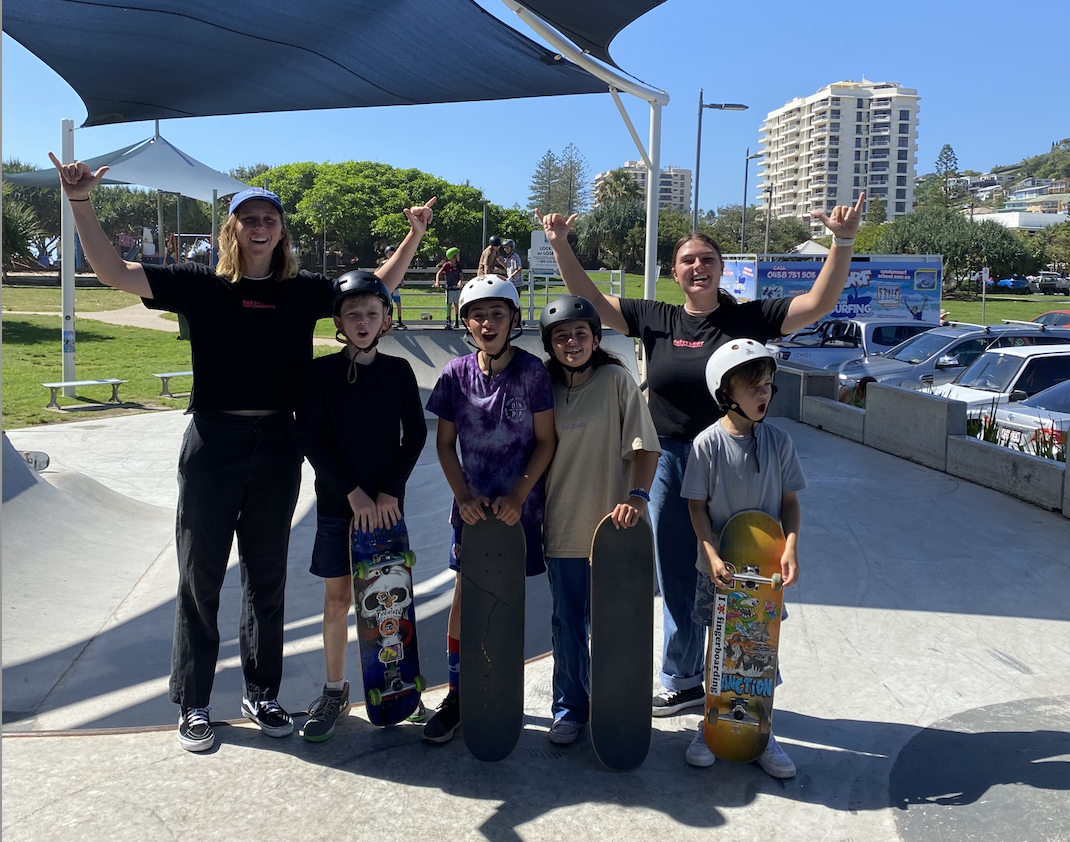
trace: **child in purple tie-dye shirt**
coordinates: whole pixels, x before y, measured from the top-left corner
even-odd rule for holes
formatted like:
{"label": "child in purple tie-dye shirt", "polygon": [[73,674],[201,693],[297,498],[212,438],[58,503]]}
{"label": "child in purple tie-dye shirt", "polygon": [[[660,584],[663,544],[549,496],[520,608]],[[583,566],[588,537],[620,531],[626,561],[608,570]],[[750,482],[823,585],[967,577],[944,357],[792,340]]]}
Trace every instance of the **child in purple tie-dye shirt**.
{"label": "child in purple tie-dye shirt", "polygon": [[[522,522],[527,540],[527,575],[534,576],[545,570],[542,548],[542,529],[545,497],[543,476],[556,449],[552,386],[547,372],[540,359],[509,343],[520,320],[519,298],[514,284],[495,276],[481,276],[467,282],[460,295],[460,317],[477,352],[448,362],[428,402],[427,409],[439,417],[436,442],[439,459],[455,498],[451,514],[453,531],[450,567],[459,572],[461,536],[464,524],[487,518],[486,505],[493,515],[510,525]],[[452,738],[459,724],[458,684],[459,680],[460,580],[458,575],[448,625],[449,694],[424,727],[423,738],[439,744]]]}

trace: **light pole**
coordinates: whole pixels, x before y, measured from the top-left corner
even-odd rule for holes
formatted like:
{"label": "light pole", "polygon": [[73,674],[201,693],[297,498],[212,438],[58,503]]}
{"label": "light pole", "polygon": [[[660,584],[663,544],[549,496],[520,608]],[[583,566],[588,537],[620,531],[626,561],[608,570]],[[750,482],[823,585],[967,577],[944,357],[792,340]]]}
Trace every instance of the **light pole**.
{"label": "light pole", "polygon": [[773,188],[771,183],[765,187],[766,200],[765,239],[764,253],[768,255],[769,249],[771,203]]}
{"label": "light pole", "polygon": [[327,268],[327,240],[326,217],[326,204],[317,204],[316,207],[321,210],[322,214],[323,235],[322,252],[322,273],[326,276]]}
{"label": "light pole", "polygon": [[749,180],[749,161],[753,159],[762,158],[766,155],[762,152],[752,154],[749,153],[749,147],[747,147],[745,158],[744,193],[742,208],[741,229],[740,250],[740,254],[745,253],[745,227]]}
{"label": "light pole", "polygon": [[[697,231],[698,215],[699,184],[701,149],[701,136],[703,112],[704,108],[708,109],[734,111],[743,111],[748,109],[747,105],[736,103],[703,103],[703,90],[701,88],[699,94],[696,146],[696,161],[694,177],[693,231]],[[659,188],[661,184],[647,186],[651,190]]]}
{"label": "light pole", "polygon": [[487,236],[488,221],[488,210],[489,200],[484,199],[482,202],[483,209],[482,230],[482,248],[486,250],[488,235]]}

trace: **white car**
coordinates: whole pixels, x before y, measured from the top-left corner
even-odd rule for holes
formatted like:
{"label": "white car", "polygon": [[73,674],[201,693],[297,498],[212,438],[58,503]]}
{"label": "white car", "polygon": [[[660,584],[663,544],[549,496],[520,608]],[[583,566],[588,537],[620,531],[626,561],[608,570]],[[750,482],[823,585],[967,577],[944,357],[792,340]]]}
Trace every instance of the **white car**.
{"label": "white car", "polygon": [[934,388],[934,394],[967,403],[967,417],[980,418],[985,412],[1007,403],[1016,403],[1052,386],[1070,379],[1070,343],[1058,345],[1007,347],[987,351],[980,356],[953,381]]}
{"label": "white car", "polygon": [[998,408],[995,417],[998,443],[1018,448],[1027,453],[1049,456],[1065,461],[1067,436],[1070,431],[1070,379],[1018,403]]}

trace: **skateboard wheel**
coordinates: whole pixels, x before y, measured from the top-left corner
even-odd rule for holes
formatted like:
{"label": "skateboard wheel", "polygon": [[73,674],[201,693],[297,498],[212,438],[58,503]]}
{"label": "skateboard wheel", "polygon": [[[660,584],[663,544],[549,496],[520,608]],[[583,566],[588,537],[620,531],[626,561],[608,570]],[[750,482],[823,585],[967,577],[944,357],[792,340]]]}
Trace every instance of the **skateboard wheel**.
{"label": "skateboard wheel", "polygon": [[379,706],[382,701],[382,692],[376,688],[371,688],[367,694],[367,700],[370,705],[375,706]]}
{"label": "skateboard wheel", "polygon": [[783,586],[783,578],[782,574],[778,573],[774,573],[771,577],[771,584],[775,592],[776,591],[780,591]]}
{"label": "skateboard wheel", "polygon": [[362,580],[367,578],[370,572],[370,565],[366,562],[361,561],[355,566],[354,571],[356,577]]}
{"label": "skateboard wheel", "polygon": [[404,561],[404,565],[408,568],[412,568],[416,563],[416,558],[415,553],[410,551],[406,551],[402,553]]}
{"label": "skateboard wheel", "polygon": [[415,676],[413,681],[415,689],[419,692],[423,692],[426,688],[426,681],[422,675],[419,674]]}

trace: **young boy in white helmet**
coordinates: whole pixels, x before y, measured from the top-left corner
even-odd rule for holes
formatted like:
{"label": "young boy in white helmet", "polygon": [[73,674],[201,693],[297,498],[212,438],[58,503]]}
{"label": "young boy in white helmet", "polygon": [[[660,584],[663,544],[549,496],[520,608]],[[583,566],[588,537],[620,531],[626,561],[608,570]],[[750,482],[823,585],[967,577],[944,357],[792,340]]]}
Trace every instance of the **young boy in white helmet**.
{"label": "young boy in white helmet", "polygon": [[[545,495],[543,477],[555,450],[553,393],[549,375],[540,359],[510,344],[520,323],[519,296],[514,285],[500,276],[478,276],[464,285],[460,295],[459,314],[467,332],[464,340],[476,348],[476,353],[452,359],[445,367],[427,403],[427,410],[439,417],[436,442],[440,464],[455,497],[450,520],[453,530],[449,568],[460,571],[463,524],[473,524],[487,517],[486,505],[494,516],[510,525],[521,522],[527,539],[527,575],[534,576],[545,571],[542,540]],[[459,724],[460,578],[458,574],[448,625],[449,694],[423,729],[423,739],[440,744],[452,738]]]}
{"label": "young boy in white helmet", "polygon": [[[762,424],[774,392],[775,357],[764,345],[750,339],[730,339],[713,353],[706,366],[707,387],[725,415],[697,436],[688,459],[680,492],[689,502],[689,512],[701,549],[697,561],[699,573],[693,617],[696,622],[710,627],[716,586],[728,586],[732,576],[717,552],[720,533],[731,516],[746,510],[761,510],[780,521],[787,540],[781,562],[784,587],[790,586],[798,580],[797,544],[801,518],[798,492],[807,485],[793,444],[787,433],[772,425]],[[796,767],[771,734],[768,746],[757,762],[774,778],[790,778],[796,774]],[[701,719],[697,733],[684,757],[691,766],[710,767],[716,759],[705,744]]]}

